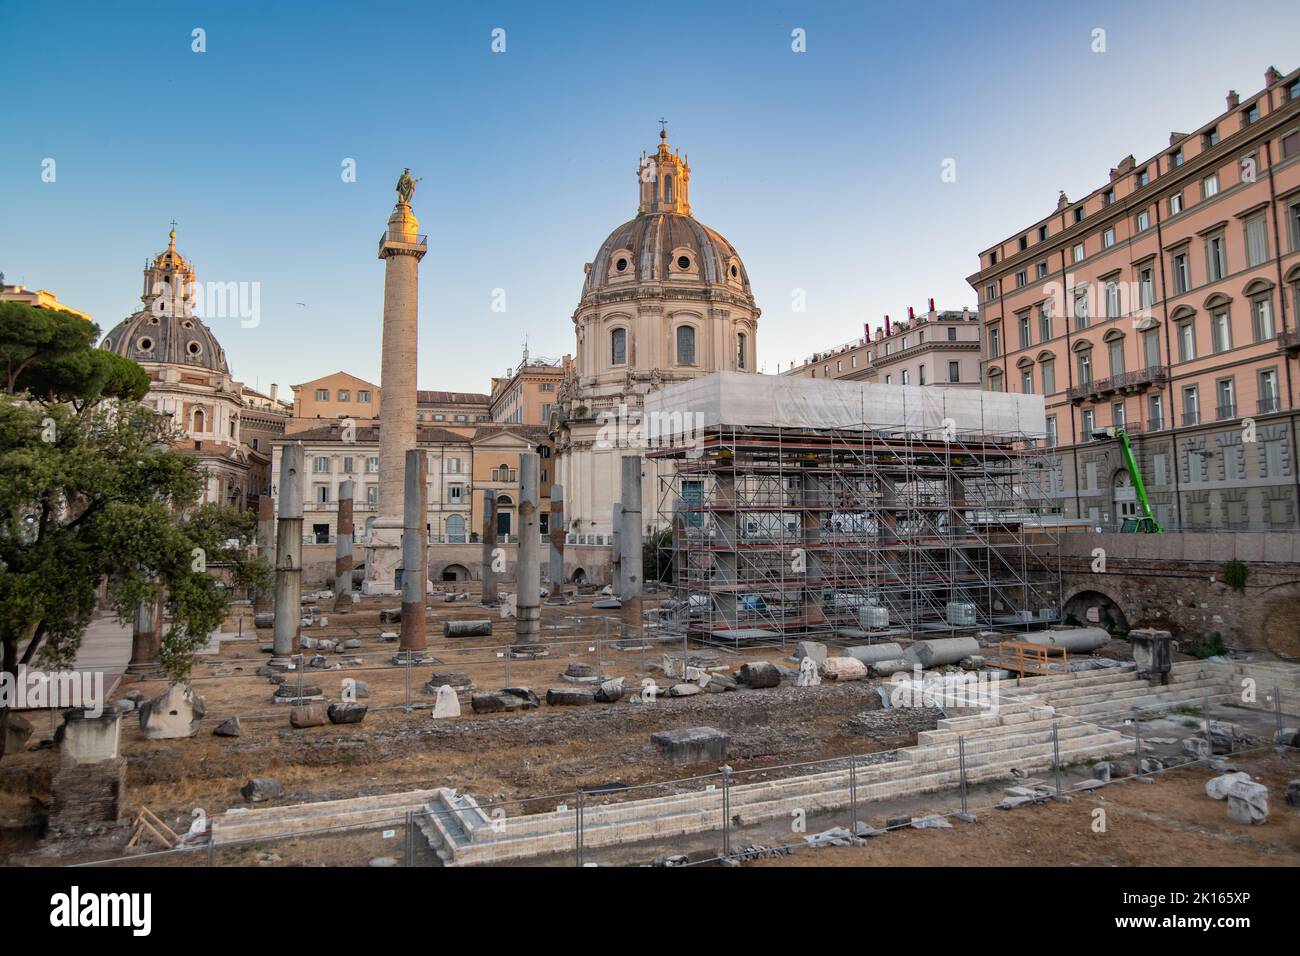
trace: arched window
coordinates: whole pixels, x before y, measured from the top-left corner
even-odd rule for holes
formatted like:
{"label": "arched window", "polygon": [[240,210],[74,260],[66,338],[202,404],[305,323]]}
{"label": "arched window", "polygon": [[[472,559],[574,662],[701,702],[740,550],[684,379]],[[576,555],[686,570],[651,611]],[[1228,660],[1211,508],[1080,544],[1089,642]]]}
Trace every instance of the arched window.
{"label": "arched window", "polygon": [[737,369],[744,369],[746,366],[746,353],[747,337],[745,333],[739,333],[737,337]]}
{"label": "arched window", "polygon": [[620,365],[625,364],[627,360],[626,349],[626,338],[627,330],[622,328],[617,328],[612,330],[610,334],[611,350],[611,364],[616,365]]}
{"label": "arched window", "polygon": [[683,325],[678,327],[676,335],[677,365],[692,365],[696,364],[695,329],[691,326]]}
{"label": "arched window", "polygon": [[196,409],[194,413],[194,433],[201,433],[206,431],[206,426],[205,415],[202,409]]}
{"label": "arched window", "polygon": [[673,203],[673,179],[671,175],[668,176],[665,176],[664,189],[664,199],[665,203]]}
{"label": "arched window", "polygon": [[465,543],[466,538],[465,531],[465,520],[463,516],[457,514],[453,514],[446,519],[446,532],[448,543]]}

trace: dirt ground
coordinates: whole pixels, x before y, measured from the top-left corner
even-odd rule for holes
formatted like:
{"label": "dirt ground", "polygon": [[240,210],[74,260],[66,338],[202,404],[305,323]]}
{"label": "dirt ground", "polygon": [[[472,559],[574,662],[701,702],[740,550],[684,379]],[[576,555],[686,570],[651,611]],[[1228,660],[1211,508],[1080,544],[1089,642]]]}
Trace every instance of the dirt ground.
{"label": "dirt ground", "polygon": [[[1073,796],[1070,803],[1049,802],[1009,811],[977,808],[975,823],[954,822],[954,829],[899,830],[871,839],[862,847],[803,848],[789,856],[754,861],[748,866],[1212,866],[1239,867],[1300,865],[1300,810],[1283,802],[1287,782],[1300,776],[1300,754],[1266,751],[1232,758],[1232,765],[1270,788],[1270,817],[1261,825],[1243,825],[1228,819],[1225,803],[1206,796],[1204,783],[1217,774],[1204,765],[1188,765],[1146,778],[1150,784],[1129,780]],[[1097,809],[1104,811],[1104,830],[1095,830]]]}

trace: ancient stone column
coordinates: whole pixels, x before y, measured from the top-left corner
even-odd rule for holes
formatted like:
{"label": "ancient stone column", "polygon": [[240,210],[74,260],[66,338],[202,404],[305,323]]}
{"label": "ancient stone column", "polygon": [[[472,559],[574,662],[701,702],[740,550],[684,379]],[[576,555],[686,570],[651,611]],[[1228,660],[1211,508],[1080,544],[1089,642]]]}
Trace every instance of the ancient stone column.
{"label": "ancient stone column", "polygon": [[550,600],[557,602],[563,601],[565,576],[564,567],[564,550],[567,531],[564,516],[563,486],[554,483],[551,488],[549,530],[550,553],[549,558]]}
{"label": "ancient stone column", "polygon": [[519,473],[520,486],[519,505],[519,536],[516,578],[516,635],[514,645],[517,650],[536,649],[540,636],[540,540],[539,455],[529,452],[520,454]]}
{"label": "ancient stone column", "polygon": [[417,309],[418,267],[428,247],[418,233],[419,223],[408,202],[399,201],[388,221],[388,228],[380,241],[379,258],[385,261],[385,275],[382,342],[378,511],[367,546],[364,590],[366,594],[395,593],[395,570],[401,556],[404,489],[404,455],[417,445],[416,392],[418,314]]}
{"label": "ancient stone column", "polygon": [[485,606],[497,606],[501,600],[498,591],[498,575],[493,567],[495,550],[497,546],[496,502],[494,490],[488,489],[483,492],[483,521],[481,531],[481,603]]}
{"label": "ancient stone column", "polygon": [[158,603],[142,602],[137,607],[133,620],[131,657],[125,672],[131,676],[144,677],[156,676],[159,670],[161,653],[161,609]]}
{"label": "ancient stone column", "polygon": [[620,564],[622,590],[619,596],[622,604],[622,619],[624,624],[640,633],[642,622],[641,610],[643,581],[642,570],[643,561],[642,542],[642,497],[641,460],[639,455],[624,455],[621,464],[621,524],[619,536]]}
{"label": "ancient stone column", "polygon": [[337,614],[350,611],[352,607],[353,539],[354,529],[353,508],[354,486],[353,480],[345,480],[340,484],[336,538],[335,588],[334,610]]}
{"label": "ancient stone column", "polygon": [[296,651],[301,623],[301,570],[302,554],[304,449],[301,443],[283,445],[279,479],[279,504],[276,545],[276,569],[272,666],[287,667]]}
{"label": "ancient stone column", "polygon": [[405,663],[408,659],[415,662],[424,661],[427,644],[427,631],[425,609],[428,569],[427,563],[426,502],[427,458],[423,449],[413,448],[406,452],[404,466],[405,477],[404,496],[404,525],[402,541],[403,565],[400,641],[397,662]]}
{"label": "ancient stone column", "polygon": [[[275,559],[275,525],[274,502],[270,494],[262,494],[259,500],[257,532],[257,555],[274,568]],[[274,605],[274,586],[256,589],[254,596],[254,624],[258,627],[268,627],[272,625]]]}
{"label": "ancient stone column", "polygon": [[614,597],[620,597],[623,591],[621,554],[620,549],[621,537],[622,507],[619,502],[614,502],[612,508],[611,557],[610,582]]}

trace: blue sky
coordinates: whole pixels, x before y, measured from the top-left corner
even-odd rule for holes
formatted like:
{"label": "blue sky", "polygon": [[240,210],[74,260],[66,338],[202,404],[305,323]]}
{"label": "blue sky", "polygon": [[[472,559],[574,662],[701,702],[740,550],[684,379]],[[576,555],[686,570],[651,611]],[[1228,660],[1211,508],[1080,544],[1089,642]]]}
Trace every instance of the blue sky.
{"label": "blue sky", "polygon": [[[693,214],[729,238],[746,262],[760,307],[759,362],[770,372],[935,297],[940,308],[974,304],[965,277],[977,269],[977,251],[1050,212],[1060,188],[1074,198],[1101,185],[1110,166],[1132,151],[1140,160],[1166,146],[1169,130],[1190,130],[1223,110],[1226,90],[1257,91],[1269,63],[1289,72],[1300,49],[1300,3],[1145,3],[734,3],[662,5],[593,3],[71,3],[0,0],[0,83],[5,129],[0,159],[0,268],[8,281],[46,288],[108,329],[139,307],[142,262],[164,247],[171,218],[203,281],[261,283],[261,319],[254,329],[228,318],[211,321],[236,376],[251,384],[288,386],[341,368],[378,382],[383,268],[375,253],[402,166],[423,178],[414,201],[430,246],[420,272],[420,385],[485,392],[489,377],[518,361],[525,334],[536,357],[573,351],[572,315],[587,262],[610,230],[636,213],[635,164],[667,117],[670,142],[691,156]],[[506,53],[490,52],[492,29],[506,30]],[[806,29],[807,53],[790,50],[794,28]],[[1091,52],[1093,29],[1106,29],[1106,53]],[[195,27],[206,30],[207,53],[190,50]],[[357,182],[342,182],[341,163],[356,160]],[[956,182],[941,181],[942,163],[956,160]],[[505,289],[506,312],[492,312],[494,289]],[[795,289],[806,291],[807,312],[791,309]],[[56,182],[41,181],[46,158],[56,161]]]}

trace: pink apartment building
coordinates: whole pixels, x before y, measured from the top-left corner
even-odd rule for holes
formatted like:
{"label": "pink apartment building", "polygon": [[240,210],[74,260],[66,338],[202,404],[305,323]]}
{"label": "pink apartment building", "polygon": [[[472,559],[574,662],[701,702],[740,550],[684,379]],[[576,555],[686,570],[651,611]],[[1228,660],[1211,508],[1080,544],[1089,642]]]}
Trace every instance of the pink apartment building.
{"label": "pink apartment building", "polygon": [[969,310],[936,312],[932,298],[927,313],[916,314],[909,307],[907,320],[892,322],[888,316],[869,338],[865,335],[854,341],[817,353],[781,374],[801,377],[872,381],[878,384],[964,386],[979,389],[981,380],[979,313]]}
{"label": "pink apartment building", "polygon": [[1271,530],[1296,528],[1300,490],[1296,465],[1300,287],[1300,69],[1284,76],[1270,67],[1262,91],[1245,99],[1230,91],[1226,110],[1198,130],[1170,134],[1168,148],[1140,163],[1127,155],[1110,173],[1108,182],[1077,202],[1061,195],[1053,214],[980,253],[980,270],[968,280],[978,293],[984,334],[982,373],[986,388],[1044,394],[1048,419],[1046,443],[1061,450],[1049,460],[1059,513],[1112,529],[1138,505],[1113,432],[1122,427],[1129,433],[1156,518],[1169,529]]}

